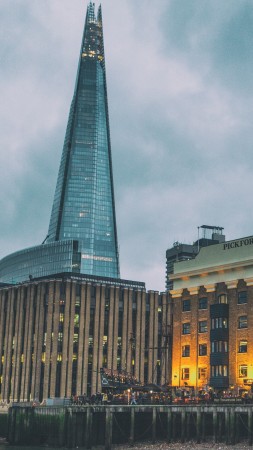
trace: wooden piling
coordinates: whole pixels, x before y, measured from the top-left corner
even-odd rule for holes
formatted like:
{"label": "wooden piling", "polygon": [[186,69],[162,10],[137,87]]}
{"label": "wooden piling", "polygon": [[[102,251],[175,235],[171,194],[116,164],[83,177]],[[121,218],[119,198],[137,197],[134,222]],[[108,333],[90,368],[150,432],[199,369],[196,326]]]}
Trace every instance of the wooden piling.
{"label": "wooden piling", "polygon": [[167,413],[167,442],[170,443],[172,439],[172,412],[170,407]]}
{"label": "wooden piling", "polygon": [[213,432],[214,442],[216,443],[218,442],[217,431],[217,423],[218,425],[217,418],[218,420],[217,413],[217,409],[214,409],[213,412]]}
{"label": "wooden piling", "polygon": [[129,441],[131,446],[133,446],[134,442],[134,437],[135,421],[135,412],[134,407],[131,407],[131,416],[130,421],[131,419],[130,426],[130,437]]}
{"label": "wooden piling", "polygon": [[88,450],[92,448],[92,422],[93,418],[92,411],[90,407],[88,407],[86,413],[85,439],[85,448]]}
{"label": "wooden piling", "polygon": [[248,442],[250,446],[252,445],[253,441],[253,433],[252,426],[253,428],[252,411],[252,407],[250,407],[250,409],[248,411]]}
{"label": "wooden piling", "polygon": [[199,409],[197,410],[197,414],[196,431],[196,435],[197,443],[200,443],[201,439],[201,410]]}
{"label": "wooden piling", "polygon": [[155,443],[156,437],[156,423],[157,415],[157,411],[155,407],[153,407],[152,414],[152,443]]}
{"label": "wooden piling", "polygon": [[106,420],[105,439],[105,450],[111,450],[112,444],[112,430],[113,414],[110,409],[106,409]]}

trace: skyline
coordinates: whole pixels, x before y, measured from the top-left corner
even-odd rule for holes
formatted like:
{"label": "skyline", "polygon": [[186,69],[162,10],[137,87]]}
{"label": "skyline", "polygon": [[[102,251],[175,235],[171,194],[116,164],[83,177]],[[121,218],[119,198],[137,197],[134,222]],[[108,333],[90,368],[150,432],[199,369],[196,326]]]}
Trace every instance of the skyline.
{"label": "skyline", "polygon": [[[249,1],[226,0],[221,4],[217,1],[186,0],[181,2],[158,0],[155,5],[146,1],[136,9],[136,2],[123,0],[120,5],[110,0],[102,2],[110,124],[121,277],[146,282],[147,289],[164,290],[165,280],[165,251],[176,241],[191,243],[197,238],[197,226],[204,224],[223,226],[227,240],[251,235],[252,144],[253,136],[250,118],[252,110],[252,70],[253,10]],[[19,0],[14,0],[14,4],[2,6],[3,23],[1,57],[3,68],[0,78],[2,94],[1,122],[2,126],[0,163],[5,172],[1,174],[1,229],[0,258],[20,249],[41,243],[46,237],[55,185],[77,66],[81,35],[88,2],[77,0],[73,2],[52,0],[43,2],[27,0],[25,7]]]}

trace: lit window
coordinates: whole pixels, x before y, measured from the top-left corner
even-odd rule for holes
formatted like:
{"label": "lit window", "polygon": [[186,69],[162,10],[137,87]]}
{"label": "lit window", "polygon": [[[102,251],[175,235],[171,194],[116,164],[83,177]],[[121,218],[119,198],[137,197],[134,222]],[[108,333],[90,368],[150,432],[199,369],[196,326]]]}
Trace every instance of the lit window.
{"label": "lit window", "polygon": [[211,352],[214,353],[227,353],[228,351],[228,342],[226,341],[212,341],[211,344]]}
{"label": "lit window", "polygon": [[187,323],[183,323],[182,326],[182,334],[190,334],[190,324],[189,322]]}
{"label": "lit window", "polygon": [[199,344],[199,356],[206,356],[207,354],[207,344]]}
{"label": "lit window", "polygon": [[213,318],[211,321],[211,329],[224,329],[228,328],[228,320],[229,319],[220,317],[218,318]]}
{"label": "lit window", "polygon": [[247,315],[243,315],[245,316],[240,316],[238,319],[238,328],[241,329],[246,328],[248,327],[247,320]]}
{"label": "lit window", "polygon": [[227,365],[214,365],[216,366],[211,366],[211,376],[214,377],[227,377],[228,373],[228,369]]}
{"label": "lit window", "polygon": [[202,367],[198,368],[198,379],[201,380],[206,380],[207,376],[207,368],[205,367]]}
{"label": "lit window", "polygon": [[238,304],[243,304],[247,303],[247,291],[240,291],[242,292],[238,292],[238,296],[237,301]]}
{"label": "lit window", "polygon": [[182,357],[189,357],[190,355],[190,345],[186,345],[182,347]]}
{"label": "lit window", "polygon": [[199,309],[207,309],[207,298],[205,297],[201,298],[199,298],[199,302],[198,300],[199,306],[198,305]]}
{"label": "lit window", "polygon": [[188,368],[182,368],[182,380],[189,380],[190,376],[190,369]]}
{"label": "lit window", "polygon": [[207,331],[207,321],[205,320],[203,321],[199,321],[198,326],[198,332],[201,333],[206,333]]}
{"label": "lit window", "polygon": [[239,377],[247,377],[248,370],[248,366],[246,365],[239,365]]}
{"label": "lit window", "polygon": [[60,313],[59,320],[60,322],[64,322],[64,314],[62,313]]}
{"label": "lit window", "polygon": [[218,296],[218,303],[221,304],[226,304],[228,303],[227,299],[227,295],[226,294],[222,294]]}
{"label": "lit window", "polygon": [[247,340],[241,340],[239,343],[239,347],[238,352],[241,353],[247,353]]}

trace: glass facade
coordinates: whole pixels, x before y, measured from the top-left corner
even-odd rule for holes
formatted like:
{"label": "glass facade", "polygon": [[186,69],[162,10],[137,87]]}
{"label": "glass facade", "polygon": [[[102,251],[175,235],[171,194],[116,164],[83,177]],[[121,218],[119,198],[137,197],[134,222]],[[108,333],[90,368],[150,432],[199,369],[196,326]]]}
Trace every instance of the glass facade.
{"label": "glass facade", "polygon": [[62,241],[70,239],[78,240],[81,253],[81,273],[110,277],[119,278],[119,266],[112,167],[106,80],[103,39],[103,32],[101,7],[99,7],[97,17],[95,15],[94,4],[90,2],[87,12],[81,49],[75,89],[70,111],[52,211],[49,228],[47,242]]}
{"label": "glass facade", "polygon": [[9,283],[18,283],[29,279],[30,278],[37,278],[63,272],[69,272],[80,273],[81,259],[81,254],[78,249],[78,241],[66,240],[37,246],[25,249],[14,253],[7,256],[0,261],[0,278],[2,282]]}

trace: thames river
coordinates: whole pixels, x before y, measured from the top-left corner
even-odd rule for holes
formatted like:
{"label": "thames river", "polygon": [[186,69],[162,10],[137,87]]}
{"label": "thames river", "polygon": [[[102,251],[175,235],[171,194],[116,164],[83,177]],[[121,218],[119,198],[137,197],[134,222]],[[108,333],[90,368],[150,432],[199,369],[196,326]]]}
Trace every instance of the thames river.
{"label": "thames river", "polygon": [[[158,442],[155,444],[153,444],[142,442],[133,447],[126,445],[113,445],[111,449],[128,450],[194,450],[192,449],[199,450],[209,449],[218,450],[252,450],[252,447],[242,443],[234,446],[227,446],[223,443],[205,443],[197,444],[193,442],[183,443],[173,443],[167,444],[163,442]],[[63,448],[38,447],[30,446],[32,447],[16,446],[10,446],[6,444],[0,444],[0,450],[63,450]],[[104,446],[98,446],[96,447],[92,447],[92,450],[104,450]],[[79,450],[85,450],[84,447],[75,447]]]}

